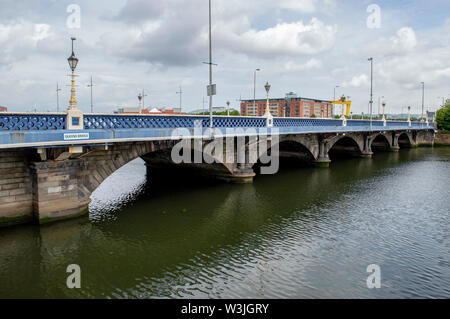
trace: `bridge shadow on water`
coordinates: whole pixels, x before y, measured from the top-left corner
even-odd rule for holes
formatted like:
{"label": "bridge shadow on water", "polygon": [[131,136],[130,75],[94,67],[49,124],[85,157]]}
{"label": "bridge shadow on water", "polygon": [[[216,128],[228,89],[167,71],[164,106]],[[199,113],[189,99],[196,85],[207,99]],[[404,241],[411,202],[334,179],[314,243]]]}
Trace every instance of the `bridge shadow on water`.
{"label": "bridge shadow on water", "polygon": [[[333,163],[330,169],[297,168],[292,160],[283,161],[280,172],[275,175],[257,175],[253,184],[237,185],[207,181],[190,176],[168,175],[161,179],[146,178],[146,169],[143,161],[137,160],[123,167],[106,180],[93,195],[89,217],[60,223],[46,227],[22,226],[14,229],[7,229],[0,234],[0,260],[16,259],[21,266],[16,269],[8,268],[10,264],[2,265],[0,297],[156,297],[175,297],[195,295],[199,292],[177,291],[177,285],[184,285],[187,281],[199,286],[199,278],[217,276],[212,273],[204,273],[205,269],[221,268],[221,265],[232,264],[238,269],[240,264],[253,263],[256,252],[264,250],[270,251],[274,248],[270,242],[288,240],[284,231],[292,221],[300,222],[301,227],[296,230],[296,240],[307,241],[318,225],[329,219],[342,218],[338,212],[324,213],[320,207],[338,205],[340,200],[354,185],[378,175],[386,174],[386,170],[423,156],[420,152],[412,150],[395,153],[378,153],[375,159],[350,159]],[[72,263],[80,264],[83,272],[83,290],[69,290],[65,288],[66,266]],[[214,291],[215,286],[211,283],[203,289]],[[31,282],[35,283],[31,289],[23,290]],[[6,243],[20,243],[13,246]]]}

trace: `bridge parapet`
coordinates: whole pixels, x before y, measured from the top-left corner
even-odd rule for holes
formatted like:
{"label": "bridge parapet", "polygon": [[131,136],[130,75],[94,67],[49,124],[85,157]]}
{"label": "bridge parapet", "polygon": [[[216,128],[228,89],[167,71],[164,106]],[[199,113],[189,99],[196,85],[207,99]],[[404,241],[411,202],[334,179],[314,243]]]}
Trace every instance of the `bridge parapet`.
{"label": "bridge parapet", "polygon": [[101,143],[109,143],[165,139],[178,136],[177,129],[187,128],[191,131],[196,127],[200,130],[199,137],[204,138],[212,135],[217,136],[234,136],[242,134],[242,130],[254,129],[258,132],[263,129],[265,134],[291,134],[334,133],[346,132],[408,130],[434,130],[433,124],[429,123],[393,121],[385,121],[351,120],[344,121],[339,119],[285,118],[274,118],[273,127],[266,127],[267,122],[265,117],[243,117],[213,116],[213,134],[209,130],[209,117],[194,115],[125,115],[103,114],[85,114],[83,121],[84,130],[67,130],[66,113],[43,113],[39,114],[21,113],[2,113],[0,117],[0,148],[35,147],[43,147],[67,145],[77,145]]}
{"label": "bridge parapet", "polygon": [[[179,128],[181,127],[190,128],[194,127],[196,121],[201,121],[202,127],[209,128],[209,117],[196,115],[152,115],[84,114],[84,129],[88,130],[99,129],[174,128]],[[67,128],[66,117],[66,113],[4,113],[0,115],[0,130],[15,131],[34,131],[59,130]],[[213,127],[219,128],[254,127],[266,127],[266,119],[262,117],[224,116],[213,116]],[[274,118],[274,127],[309,127],[320,126],[343,126],[343,121],[339,119],[295,118]],[[410,126],[408,121],[386,121],[386,126],[399,126],[415,128],[425,128],[432,127],[431,123],[416,122],[412,122]],[[351,127],[370,126],[379,128],[384,126],[384,121],[354,120],[347,120],[347,126]]]}

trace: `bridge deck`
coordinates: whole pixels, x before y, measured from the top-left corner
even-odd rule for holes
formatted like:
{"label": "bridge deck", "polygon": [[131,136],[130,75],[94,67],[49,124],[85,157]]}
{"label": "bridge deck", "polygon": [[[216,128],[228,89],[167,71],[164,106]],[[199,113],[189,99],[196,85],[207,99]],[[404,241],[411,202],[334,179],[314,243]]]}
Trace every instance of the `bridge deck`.
{"label": "bridge deck", "polygon": [[[122,142],[179,139],[187,135],[197,138],[207,138],[211,136],[209,128],[209,116],[172,115],[122,115],[100,114],[85,114],[83,120],[84,130],[66,130],[66,115],[62,113],[46,113],[40,114],[18,113],[5,113],[0,115],[0,149],[26,147],[43,147],[113,143]],[[213,116],[213,137],[247,135],[273,135],[327,133],[339,133],[389,131],[404,130],[434,130],[433,125],[417,121],[410,124],[405,121],[387,121],[385,127],[383,121],[356,120],[347,120],[346,125],[339,119],[274,118],[274,126],[270,128],[266,127],[266,117],[239,117]]]}

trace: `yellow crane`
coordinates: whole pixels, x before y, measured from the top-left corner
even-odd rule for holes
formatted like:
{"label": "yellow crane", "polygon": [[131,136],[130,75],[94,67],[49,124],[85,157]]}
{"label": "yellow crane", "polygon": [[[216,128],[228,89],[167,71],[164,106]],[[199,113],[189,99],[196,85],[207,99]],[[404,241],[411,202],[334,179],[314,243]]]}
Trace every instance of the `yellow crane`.
{"label": "yellow crane", "polygon": [[346,116],[348,117],[350,116],[351,104],[352,102],[348,100],[347,100],[345,96],[342,96],[340,100],[336,101],[331,101],[332,104],[340,104],[342,105],[341,114],[342,118],[344,115],[344,105],[346,105]]}

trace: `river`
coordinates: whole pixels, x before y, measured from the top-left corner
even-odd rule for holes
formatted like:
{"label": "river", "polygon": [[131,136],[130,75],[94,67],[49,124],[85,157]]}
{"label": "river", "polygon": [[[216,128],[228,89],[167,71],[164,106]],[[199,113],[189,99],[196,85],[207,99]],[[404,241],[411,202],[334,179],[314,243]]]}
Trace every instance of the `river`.
{"label": "river", "polygon": [[[329,169],[303,168],[285,168],[275,175],[256,177],[254,183],[246,185],[204,184],[198,181],[172,180],[164,184],[147,183],[145,167],[142,160],[133,161],[112,175],[93,193],[89,217],[42,226],[26,225],[0,229],[0,298],[27,298],[450,298],[450,148],[420,148],[391,153],[376,153],[373,159],[350,158],[334,161]],[[81,268],[81,289],[68,289],[66,267],[75,263]],[[381,289],[368,289],[366,282],[368,276],[367,265],[378,264],[381,271]]]}

